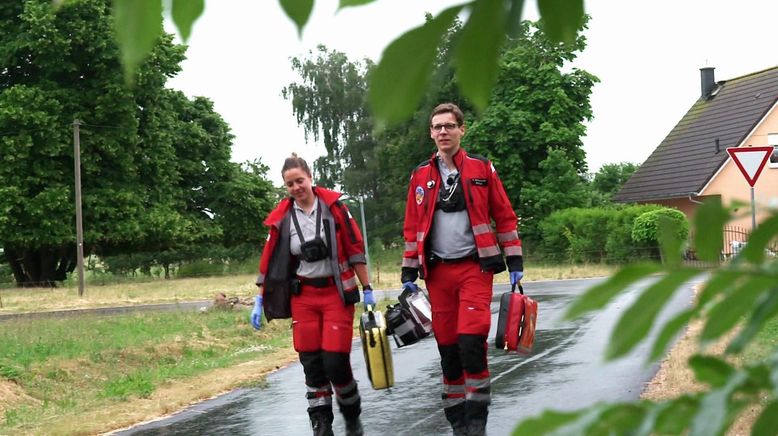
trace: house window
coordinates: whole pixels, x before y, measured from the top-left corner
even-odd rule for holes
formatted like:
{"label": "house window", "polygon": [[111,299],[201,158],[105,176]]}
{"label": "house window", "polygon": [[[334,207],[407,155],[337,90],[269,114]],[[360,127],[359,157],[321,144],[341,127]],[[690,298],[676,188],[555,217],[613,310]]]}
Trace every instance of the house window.
{"label": "house window", "polygon": [[773,146],[773,152],[769,160],[769,168],[778,168],[778,133],[769,133],[768,136],[768,145]]}

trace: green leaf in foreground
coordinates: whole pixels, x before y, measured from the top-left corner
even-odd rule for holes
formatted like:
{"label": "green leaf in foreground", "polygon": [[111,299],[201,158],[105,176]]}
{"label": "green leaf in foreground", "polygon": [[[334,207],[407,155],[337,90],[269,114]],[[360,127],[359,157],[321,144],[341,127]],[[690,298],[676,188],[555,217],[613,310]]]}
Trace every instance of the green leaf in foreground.
{"label": "green leaf in foreground", "polygon": [[730,399],[734,391],[747,381],[747,374],[740,372],[736,372],[722,388],[716,389],[704,395],[701,401],[699,410],[693,421],[691,435],[694,436],[703,436],[718,435],[722,433],[726,426],[730,410]]}
{"label": "green leaf in foreground", "polygon": [[694,228],[699,230],[695,233],[694,242],[696,251],[698,258],[704,261],[714,262],[718,262],[723,245],[722,234],[724,224],[729,220],[730,216],[729,212],[722,206],[720,197],[713,197],[705,200],[696,213],[695,218]]}
{"label": "green leaf in foreground", "polygon": [[552,410],[545,410],[539,417],[527,419],[522,422],[514,430],[512,434],[515,436],[528,435],[543,435],[548,434],[563,426],[575,421],[584,413],[583,411],[573,412],[560,412]]}
{"label": "green leaf in foreground", "polygon": [[774,281],[767,277],[756,276],[750,277],[738,288],[712,308],[707,316],[707,320],[703,329],[700,335],[700,342],[705,343],[715,340],[731,329],[741,320],[743,316],[753,308],[756,301],[765,290],[775,285]]}
{"label": "green leaf in foreground", "polygon": [[714,387],[719,387],[724,386],[735,370],[731,365],[720,359],[710,356],[696,355],[689,359],[689,366],[694,371],[696,379],[701,382],[707,383]]}
{"label": "green leaf in foreground", "polygon": [[376,0],[340,0],[338,9],[342,9],[348,7],[359,6],[374,2]]}
{"label": "green leaf in foreground", "polygon": [[187,42],[191,34],[191,30],[194,23],[201,15],[204,10],[205,4],[205,0],[172,0],[172,18],[181,35],[183,41]]}
{"label": "green leaf in foreground", "polygon": [[626,266],[604,281],[604,282],[592,287],[574,301],[564,316],[565,321],[577,318],[588,312],[602,308],[606,305],[617,295],[625,290],[628,286],[637,281],[650,275],[661,271],[661,266],[657,264],[645,263]]}
{"label": "green leaf in foreground", "polygon": [[742,254],[747,260],[753,263],[763,263],[765,256],[767,247],[771,241],[778,233],[778,215],[775,215],[759,224],[757,228],[750,234],[747,245],[743,248]]}
{"label": "green leaf in foreground", "polygon": [[456,49],[455,60],[458,81],[463,94],[469,99],[481,110],[485,109],[489,101],[493,84],[497,76],[499,51],[505,36],[505,13],[503,9],[504,4],[503,0],[478,0],[474,2],[472,12],[461,32],[460,39]]}
{"label": "green leaf in foreground", "polygon": [[681,434],[683,430],[688,428],[692,420],[692,417],[697,413],[699,406],[699,399],[695,396],[685,395],[663,404],[667,407],[662,407],[659,411],[656,418],[656,422],[653,427],[658,434]]}
{"label": "green leaf in foreground", "polygon": [[510,37],[516,36],[520,28],[520,23],[524,4],[524,0],[510,0],[510,7],[508,12],[506,28],[506,32]]}
{"label": "green leaf in foreground", "polygon": [[161,0],[113,0],[113,7],[117,40],[121,49],[122,61],[125,72],[125,78],[128,83],[132,83],[136,68],[151,51],[157,39],[162,32],[162,5]]}
{"label": "green leaf in foreground", "polygon": [[643,291],[636,301],[626,310],[613,330],[606,352],[606,359],[612,359],[622,356],[630,351],[638,343],[645,338],[651,327],[655,318],[666,302],[681,285],[699,273],[696,269],[689,269],[685,268],[673,271]]}
{"label": "green leaf in foreground", "polygon": [[584,8],[584,4],[583,0],[538,0],[538,8],[544,25],[543,27],[545,32],[552,41],[571,44],[575,41],[578,28],[583,24]]}
{"label": "green leaf in foreground", "polygon": [[433,19],[420,26],[405,33],[391,43],[384,51],[381,59],[371,76],[371,82],[368,99],[372,110],[379,125],[395,123],[411,115],[423,95],[423,91],[430,77],[438,47],[444,34],[463,6],[456,6],[445,10]]}
{"label": "green leaf in foreground", "polygon": [[314,0],[279,0],[282,8],[290,19],[295,23],[298,29],[298,35],[301,35],[304,28],[310,17],[314,4]]}
{"label": "green leaf in foreground", "polygon": [[767,321],[778,315],[778,290],[773,289],[767,292],[759,302],[749,318],[745,327],[739,332],[735,338],[729,345],[726,351],[728,353],[734,353],[741,352],[745,347],[759,332]]}
{"label": "green leaf in foreground", "polygon": [[697,312],[695,309],[688,309],[678,314],[665,324],[655,340],[648,360],[653,361],[662,357],[667,350],[670,342],[676,335],[688,322]]}
{"label": "green leaf in foreground", "polygon": [[778,429],[778,400],[773,400],[765,407],[757,420],[754,424],[751,435],[755,436],[770,436],[775,435],[776,429]]}
{"label": "green leaf in foreground", "polygon": [[682,224],[687,224],[669,218],[663,214],[658,217],[658,237],[663,257],[667,265],[677,266],[681,263],[682,257],[681,249],[687,235],[684,228],[683,237],[681,236]]}
{"label": "green leaf in foreground", "polygon": [[698,298],[698,306],[703,307],[717,295],[722,294],[728,295],[733,288],[738,279],[744,276],[744,274],[736,271],[719,270],[713,273],[711,277],[706,281]]}

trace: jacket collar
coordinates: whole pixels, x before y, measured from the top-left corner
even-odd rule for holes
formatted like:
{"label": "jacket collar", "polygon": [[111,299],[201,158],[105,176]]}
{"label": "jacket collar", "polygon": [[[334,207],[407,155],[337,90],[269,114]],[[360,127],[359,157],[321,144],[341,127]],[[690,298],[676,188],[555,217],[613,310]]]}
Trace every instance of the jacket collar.
{"label": "jacket collar", "polygon": [[[461,171],[462,166],[464,159],[467,155],[466,151],[460,146],[459,150],[454,154],[453,159],[454,163],[458,171]],[[435,168],[437,168],[437,160],[439,152],[435,151],[432,155],[430,159],[430,164]]]}
{"label": "jacket collar", "polygon": [[[277,225],[286,215],[291,209],[293,205],[293,199],[290,197],[285,197],[271,213],[267,217],[264,221],[264,224],[268,226]],[[342,195],[341,193],[321,187],[313,187],[313,192],[329,209]]]}

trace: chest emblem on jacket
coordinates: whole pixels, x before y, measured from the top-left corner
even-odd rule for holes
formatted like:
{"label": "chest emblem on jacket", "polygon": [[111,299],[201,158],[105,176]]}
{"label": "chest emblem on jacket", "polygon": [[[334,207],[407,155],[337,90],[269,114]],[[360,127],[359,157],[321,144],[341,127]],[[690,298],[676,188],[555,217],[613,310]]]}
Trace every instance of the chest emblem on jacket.
{"label": "chest emblem on jacket", "polygon": [[424,190],[421,186],[417,186],[415,189],[415,198],[417,205],[421,205],[424,199],[425,194]]}

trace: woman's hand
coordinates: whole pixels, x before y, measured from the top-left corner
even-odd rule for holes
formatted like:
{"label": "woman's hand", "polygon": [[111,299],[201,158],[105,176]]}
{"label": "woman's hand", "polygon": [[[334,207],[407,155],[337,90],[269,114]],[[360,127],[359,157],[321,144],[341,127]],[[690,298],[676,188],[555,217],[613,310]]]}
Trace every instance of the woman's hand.
{"label": "woman's hand", "polygon": [[373,291],[371,286],[368,284],[363,287],[363,298],[365,309],[367,309],[367,306],[370,305],[375,306],[376,304],[375,296],[373,295]]}
{"label": "woman's hand", "polygon": [[255,298],[255,305],[253,309],[250,317],[250,321],[253,327],[257,330],[261,329],[262,313],[262,308],[263,296],[258,294]]}

